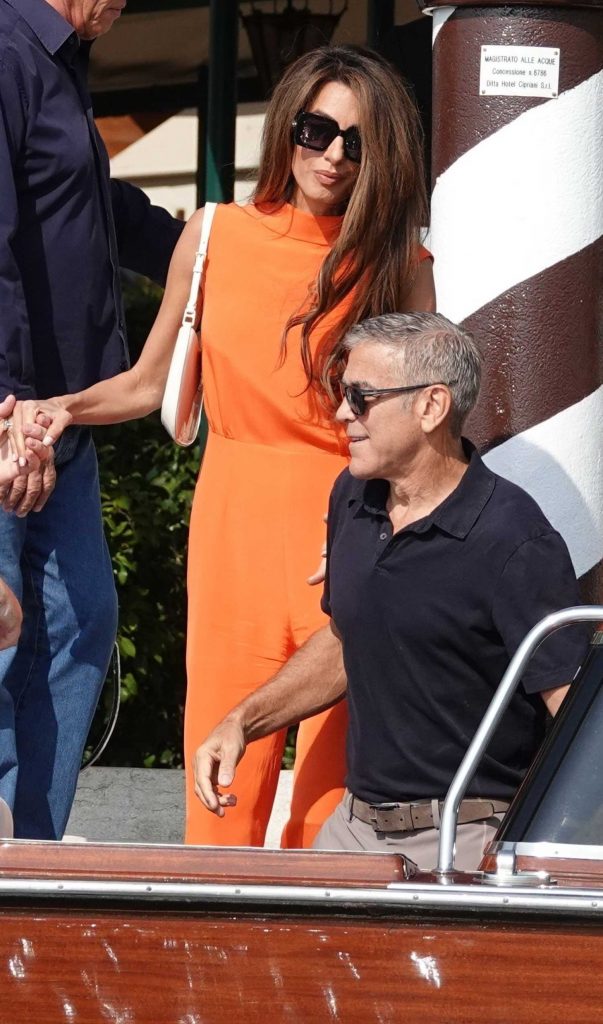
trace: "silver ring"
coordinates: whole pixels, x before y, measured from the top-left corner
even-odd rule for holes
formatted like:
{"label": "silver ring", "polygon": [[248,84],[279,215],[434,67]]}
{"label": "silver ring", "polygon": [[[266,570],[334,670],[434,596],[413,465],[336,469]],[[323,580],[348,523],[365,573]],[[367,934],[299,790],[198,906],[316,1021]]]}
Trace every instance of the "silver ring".
{"label": "silver ring", "polygon": [[12,418],[4,418],[1,422],[2,429],[8,431],[12,429],[13,423]]}

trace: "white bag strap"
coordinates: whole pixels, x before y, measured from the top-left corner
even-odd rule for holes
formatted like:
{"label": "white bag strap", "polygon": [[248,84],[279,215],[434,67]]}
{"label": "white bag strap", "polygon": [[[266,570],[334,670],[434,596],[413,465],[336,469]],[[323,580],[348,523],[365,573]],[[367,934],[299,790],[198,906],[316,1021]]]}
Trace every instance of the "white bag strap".
{"label": "white bag strap", "polygon": [[197,315],[198,296],[203,276],[203,270],[206,258],[212,221],[217,207],[216,202],[207,202],[204,208],[199,245],[195,257],[190,294],[184,313],[182,321],[182,326],[186,325],[195,327]]}

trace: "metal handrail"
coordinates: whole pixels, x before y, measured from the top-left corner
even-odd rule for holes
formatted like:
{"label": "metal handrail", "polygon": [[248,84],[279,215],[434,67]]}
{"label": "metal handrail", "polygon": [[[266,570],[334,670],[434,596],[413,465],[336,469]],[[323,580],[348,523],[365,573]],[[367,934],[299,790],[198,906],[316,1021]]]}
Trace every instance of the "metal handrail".
{"label": "metal handrail", "polygon": [[374,908],[385,908],[389,911],[411,909],[414,918],[417,910],[451,913],[458,911],[491,911],[505,915],[539,911],[547,915],[562,914],[603,919],[603,901],[601,889],[562,887],[547,890],[534,886],[515,891],[512,887],[465,884],[446,887],[431,883],[397,882],[384,887],[297,886],[272,884],[214,882],[116,881],[75,878],[2,878],[0,882],[0,906],[5,906],[5,900],[34,901],[38,907],[43,899],[50,902],[95,901],[95,913],[99,908],[98,901],[128,901],[143,905],[146,913],[161,912],[167,903],[172,903],[171,912],[178,912],[179,906],[198,913],[212,904],[214,911],[223,912],[226,904],[230,904],[233,912],[238,905],[263,908],[258,912],[265,914],[265,904],[277,906],[282,913],[292,906],[307,907],[306,913],[333,912],[332,908],[349,911],[354,906],[370,912]]}
{"label": "metal handrail", "polygon": [[603,622],[603,606],[571,607],[548,615],[533,627],[523,640],[512,658],[495,694],[455,775],[447,794],[441,814],[438,864],[435,873],[443,883],[454,870],[454,850],[456,835],[458,811],[468,785],[475,772],[491,738],[502,717],[530,659],[538,645],[550,634],[560,628],[576,622]]}

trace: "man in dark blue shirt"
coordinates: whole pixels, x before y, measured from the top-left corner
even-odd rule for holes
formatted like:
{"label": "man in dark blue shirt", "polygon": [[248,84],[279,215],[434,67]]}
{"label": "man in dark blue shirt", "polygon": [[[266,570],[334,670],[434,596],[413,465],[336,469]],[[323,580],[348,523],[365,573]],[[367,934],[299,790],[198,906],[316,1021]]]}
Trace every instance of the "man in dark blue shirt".
{"label": "man in dark blue shirt", "polygon": [[[477,399],[481,362],[471,335],[436,314],[390,314],[367,321],[350,330],[345,343],[349,353],[337,418],[347,428],[351,465],[337,480],[331,496],[328,521],[328,555],[323,608],[332,622],[308,641],[275,678],[236,708],[200,747],[196,758],[197,792],[207,808],[221,815],[233,798],[217,792],[217,785],[229,786],[246,743],[335,702],[347,692],[349,711],[346,794],[315,840],[316,849],[399,849],[426,869],[436,865],[439,810],[453,777],[511,658],[526,633],[547,613],[579,602],[575,576],[565,544],[532,499],[521,489],[487,469],[470,443],[461,438],[461,426]],[[549,637],[535,655],[461,807],[457,837],[457,867],[473,868],[524,774],[542,736],[546,708],[555,713],[586,651],[587,635],[582,628]]]}
{"label": "man in dark blue shirt", "polygon": [[[110,182],[108,156],[94,123],[86,76],[90,41],[110,28],[125,5],[124,0],[0,0],[0,399],[10,393],[23,400],[83,389],[128,367],[128,356],[119,280],[119,264],[164,282],[172,250],[183,226],[163,211],[152,207],[142,192],[123,182]],[[116,626],[116,598],[111,568],[102,528],[96,459],[89,431],[72,427],[56,448],[57,482],[50,498],[55,475],[52,462],[0,489],[0,553],[3,576],[22,601],[24,620],[18,650],[0,655],[0,795],[13,809],[17,837],[61,838],[71,806],[83,747],[113,646]]]}

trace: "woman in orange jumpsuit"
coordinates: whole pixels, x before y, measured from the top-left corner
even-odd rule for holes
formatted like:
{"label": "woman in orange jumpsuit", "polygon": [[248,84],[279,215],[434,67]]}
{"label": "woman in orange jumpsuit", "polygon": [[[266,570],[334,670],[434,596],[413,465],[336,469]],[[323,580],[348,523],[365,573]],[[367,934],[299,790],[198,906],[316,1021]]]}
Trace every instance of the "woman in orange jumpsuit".
{"label": "woman in orange jumpsuit", "polygon": [[[323,520],[332,483],[346,463],[347,448],[332,419],[327,399],[342,363],[340,342],[347,328],[364,317],[395,310],[434,308],[432,266],[418,239],[426,208],[418,115],[397,74],[382,58],[367,51],[324,47],[301,58],[284,74],[267,111],[258,184],[249,206],[219,205],[212,225],[205,275],[202,334],[204,391],[209,434],[191,517],[188,574],[187,700],[185,716],[185,757],[188,770],[198,744],[227,711],[273,674],[324,621],[319,593],[305,582],[325,539]],[[201,210],[190,220],[175,251],[162,308],[136,367],[79,395],[58,399],[78,423],[109,422],[144,414],[160,402],[173,342],[188,293],[202,215]],[[345,705],[339,705],[299,726],[291,816],[283,837],[284,846],[307,846],[342,795],[344,768]],[[237,774],[239,804],[224,820],[208,814],[194,795],[192,771],[187,770],[187,842],[261,846],[274,799],[285,738],[282,733],[253,744]]]}

